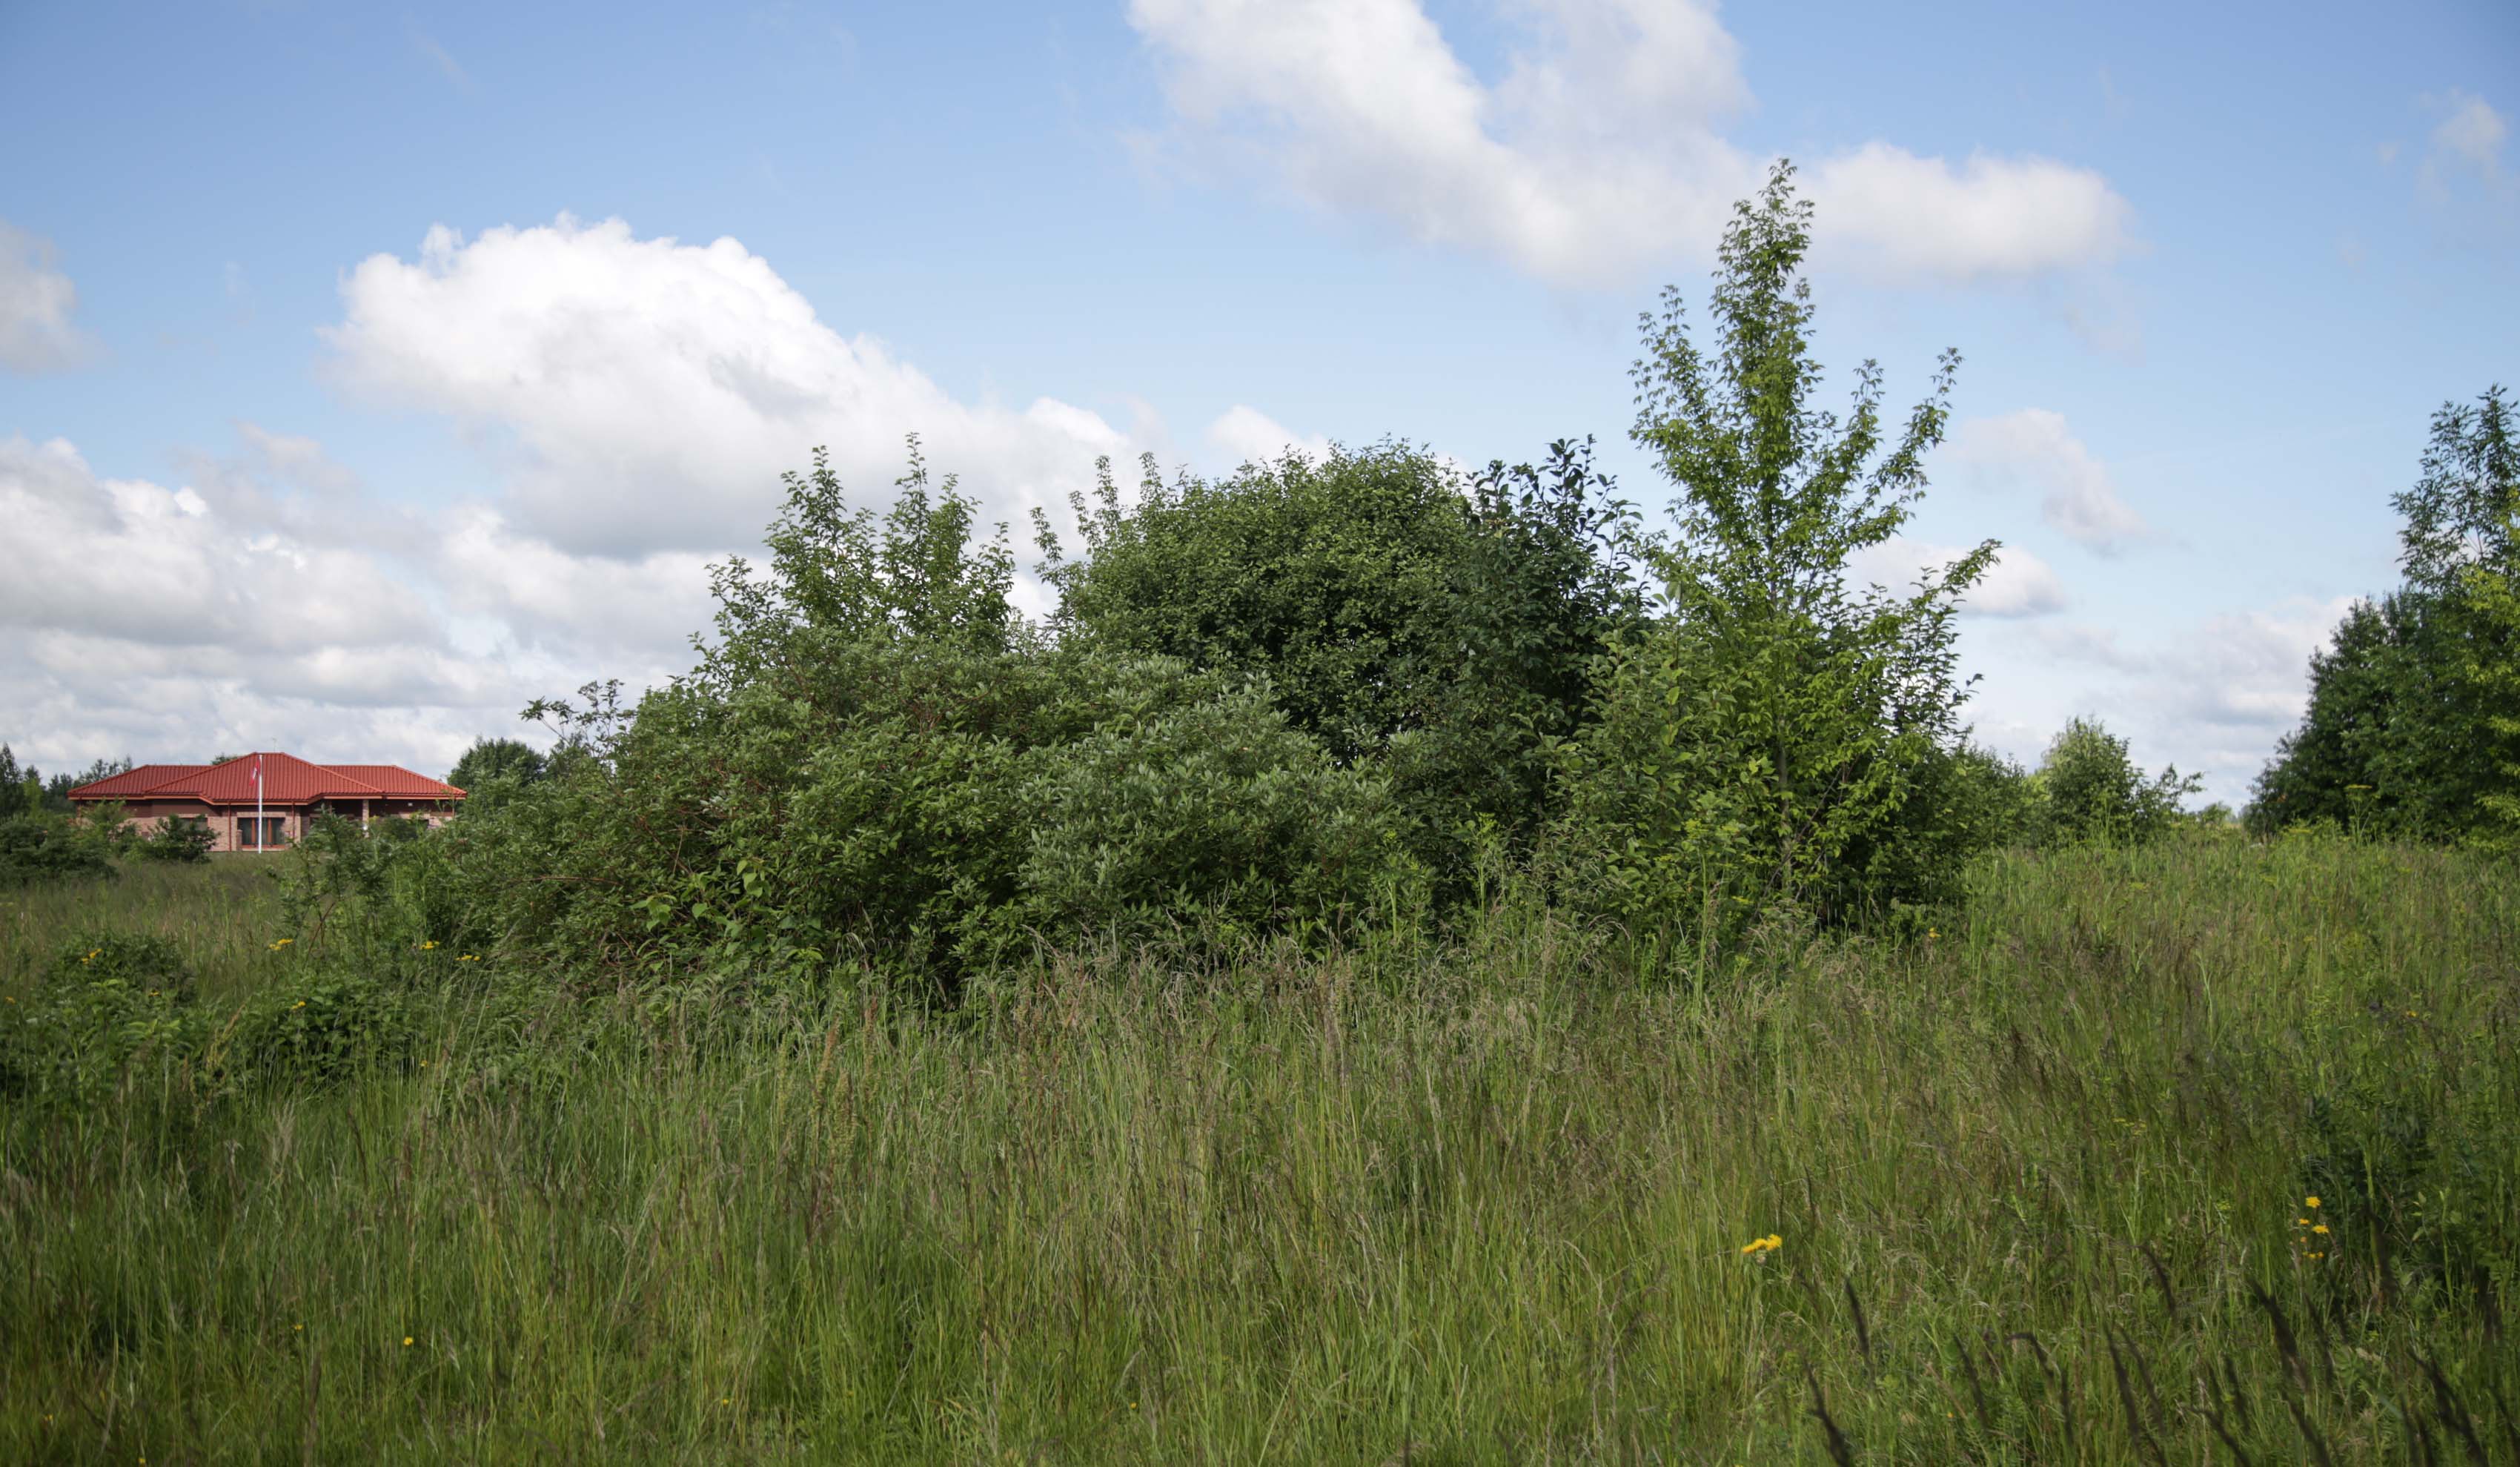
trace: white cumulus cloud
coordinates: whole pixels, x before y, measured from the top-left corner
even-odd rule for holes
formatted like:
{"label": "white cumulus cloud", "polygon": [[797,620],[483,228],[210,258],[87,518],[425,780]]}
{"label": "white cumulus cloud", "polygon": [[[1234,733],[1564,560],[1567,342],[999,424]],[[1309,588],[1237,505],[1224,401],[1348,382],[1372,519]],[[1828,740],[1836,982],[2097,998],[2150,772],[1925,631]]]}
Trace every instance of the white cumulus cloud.
{"label": "white cumulus cloud", "polygon": [[[1703,255],[1735,202],[1755,190],[1766,163],[1727,139],[1722,124],[1750,101],[1737,48],[1710,6],[1684,0],[1526,0],[1508,9],[1521,41],[1501,77],[1485,81],[1463,63],[1418,0],[1131,0],[1130,21],[1157,57],[1183,140],[1208,158],[1264,168],[1299,199],[1332,211],[1375,218],[1415,241],[1491,253],[1552,283],[1620,284],[1649,265]],[[2131,248],[2132,209],[2097,172],[2039,157],[1973,157],[1957,165],[1877,140],[1818,161],[1808,181],[1821,209],[1819,244],[1889,276],[1954,280],[2025,275],[2105,262]]]}
{"label": "white cumulus cloud", "polygon": [[1020,526],[1030,506],[1060,504],[1071,489],[1090,486],[1097,455],[1126,453],[1128,438],[1094,412],[1045,396],[1021,408],[960,401],[871,336],[841,337],[764,259],[725,237],[703,247],[637,236],[619,219],[588,225],[564,215],[549,226],[492,229],[469,241],[442,226],[429,231],[415,261],[380,253],[361,262],[343,281],[343,319],[326,332],[340,379],[370,400],[448,416],[504,466],[504,513],[519,531],[567,550],[634,559],[654,551],[713,551],[753,542],[782,497],[781,473],[802,467],[812,445],[828,445],[843,481],[870,503],[887,503],[904,463],[904,436],[920,434],[931,463],[960,475],[991,515]]}
{"label": "white cumulus cloud", "polygon": [[631,562],[568,554],[508,527],[495,511],[475,504],[439,519],[400,514],[366,497],[314,440],[239,424],[242,454],[192,456],[200,487],[103,477],[68,441],[0,437],[0,522],[12,527],[16,573],[0,578],[0,740],[51,769],[125,755],[148,760],[202,759],[221,750],[279,747],[319,758],[394,760],[439,774],[475,735],[515,731],[524,702],[607,674],[645,687],[689,665],[688,636],[707,621],[706,569],[698,556],[655,553]]}
{"label": "white cumulus cloud", "polygon": [[2152,537],[2153,532],[2140,514],[2121,497],[2105,465],[2073,434],[2061,413],[2032,407],[1998,417],[1965,420],[1953,431],[1946,450],[1966,477],[1995,490],[2030,489],[2040,493],[2043,517],[2049,525],[2090,549],[2111,554]]}

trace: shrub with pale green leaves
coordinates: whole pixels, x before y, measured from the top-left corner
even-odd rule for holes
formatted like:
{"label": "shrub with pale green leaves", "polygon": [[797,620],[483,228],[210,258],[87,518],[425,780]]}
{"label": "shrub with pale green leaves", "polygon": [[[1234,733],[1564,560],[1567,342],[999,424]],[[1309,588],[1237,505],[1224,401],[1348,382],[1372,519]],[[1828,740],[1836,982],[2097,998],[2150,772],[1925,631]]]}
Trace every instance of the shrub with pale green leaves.
{"label": "shrub with pale green leaves", "polygon": [[1644,561],[1660,582],[1661,614],[1610,652],[1590,721],[1564,748],[1569,805],[1558,842],[1571,894],[1643,938],[1719,948],[1775,915],[1833,922],[1880,916],[1948,897],[1978,831],[1956,798],[1964,686],[1954,671],[1955,603],[1993,561],[1991,540],[1899,592],[1853,582],[1849,558],[1891,537],[1924,489],[1923,455],[1942,437],[1957,355],[1949,352],[1903,428],[1883,421],[1880,372],[1864,363],[1845,419],[1815,405],[1822,370],[1809,353],[1810,289],[1800,273],[1812,216],[1781,164],[1759,200],[1739,206],[1722,250],[1709,335],[1701,344],[1674,292],[1636,370],[1642,407],[1633,436],[1677,487],[1677,536],[1648,545]]}

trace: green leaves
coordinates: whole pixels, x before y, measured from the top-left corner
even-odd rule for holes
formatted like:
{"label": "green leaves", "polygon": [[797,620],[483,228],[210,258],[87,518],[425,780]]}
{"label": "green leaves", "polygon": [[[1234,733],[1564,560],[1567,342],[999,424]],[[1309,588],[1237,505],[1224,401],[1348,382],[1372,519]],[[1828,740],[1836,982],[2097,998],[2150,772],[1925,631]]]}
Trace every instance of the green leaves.
{"label": "green leaves", "polygon": [[1720,256],[1709,351],[1690,329],[1677,292],[1666,293],[1663,316],[1642,322],[1646,351],[1635,367],[1640,414],[1633,434],[1677,487],[1675,537],[1648,544],[1643,556],[1662,583],[1662,614],[1612,651],[1590,722],[1560,756],[1572,797],[1560,844],[1574,891],[1642,934],[1687,933],[1711,949],[1781,909],[1838,920],[1931,898],[1947,891],[1976,830],[1953,805],[1940,768],[1958,756],[1963,689],[1953,669],[1954,604],[1990,565],[1996,546],[1986,542],[1904,596],[1845,583],[1849,556],[1893,534],[1923,488],[1922,454],[1941,438],[1958,355],[1948,351],[1895,444],[1884,437],[1881,373],[1865,362],[1844,419],[1812,405],[1822,374],[1809,353],[1810,293],[1797,271],[1808,246],[1811,206],[1793,196],[1790,165],[1778,165],[1759,199],[1739,205]]}
{"label": "green leaves", "polygon": [[2310,707],[2257,782],[2248,818],[2258,830],[2316,823],[2440,839],[2494,835],[2520,795],[2520,731],[2505,726],[2520,669],[2520,628],[2503,598],[2520,563],[2520,459],[2507,394],[2494,387],[2472,405],[2447,404],[2436,414],[2418,483],[2393,500],[2405,518],[2401,538],[2407,584],[2376,602],[2357,603],[2328,646],[2312,656]]}
{"label": "green leaves", "polygon": [[2110,735],[2098,721],[2076,717],[2050,742],[2034,782],[2037,798],[2033,834],[2043,846],[2088,843],[2141,844],[2167,833],[2179,817],[2181,800],[2202,788],[2201,778],[2180,776],[2174,765],[2149,778],[2132,759],[2128,741]]}

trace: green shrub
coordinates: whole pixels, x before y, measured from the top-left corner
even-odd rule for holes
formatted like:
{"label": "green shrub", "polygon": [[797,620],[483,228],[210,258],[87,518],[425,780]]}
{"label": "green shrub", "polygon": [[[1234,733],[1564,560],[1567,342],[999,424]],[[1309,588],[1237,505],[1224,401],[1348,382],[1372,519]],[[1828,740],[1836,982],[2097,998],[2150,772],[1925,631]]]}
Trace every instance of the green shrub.
{"label": "green shrub", "polygon": [[2150,777],[2131,758],[2129,741],[2110,735],[2098,721],[2076,717],[2050,742],[2035,779],[2038,793],[2037,830],[2043,844],[2069,845],[2090,842],[2138,845],[2167,833],[2180,819],[2182,799],[2201,788],[2201,778],[2180,775],[2174,765]]}
{"label": "green shrub", "polygon": [[970,543],[970,505],[951,489],[933,498],[916,465],[886,522],[846,511],[838,484],[819,459],[812,476],[792,476],[766,578],[736,563],[719,574],[720,636],[694,674],[623,711],[592,687],[582,705],[541,704],[567,731],[550,777],[493,807],[469,811],[432,842],[428,896],[485,940],[540,947],[571,963],[695,975],[727,968],[804,973],[872,966],[950,984],[1041,932],[1145,930],[1156,911],[1205,911],[1244,926],[1307,928],[1361,908],[1389,882],[1399,825],[1379,778],[1340,770],[1237,673],[1193,671],[1176,660],[1118,655],[1084,640],[1055,646],[1012,614],[1004,547]]}
{"label": "green shrub", "polygon": [[172,816],[162,820],[137,843],[134,850],[144,859],[180,863],[206,862],[216,840],[205,816]]}
{"label": "green shrub", "polygon": [[132,1072],[178,1065],[189,1058],[200,1033],[193,979],[174,943],[155,936],[97,933],[63,946],[46,969],[28,1001],[0,1008],[0,1092],[40,1107],[82,1110],[111,1096]]}
{"label": "green shrub", "polygon": [[1291,451],[1276,463],[1246,465],[1226,481],[1161,481],[1148,459],[1137,505],[1123,514],[1105,468],[1100,513],[1078,517],[1089,558],[1051,572],[1061,591],[1059,617],[1074,631],[1119,653],[1175,658],[1192,667],[1266,677],[1292,726],[1319,740],[1342,762],[1377,754],[1402,730],[1420,725],[1459,653],[1446,634],[1453,578],[1471,542],[1471,525],[1458,476],[1431,452],[1384,443],[1358,453],[1336,450],[1318,463]]}
{"label": "green shrub", "polygon": [[108,848],[87,830],[68,820],[37,814],[22,814],[0,819],[0,889],[69,880],[112,878],[114,874]]}
{"label": "green shrub", "polygon": [[1197,688],[1204,696],[1145,699],[1137,709],[1101,716],[1086,735],[1049,753],[1022,792],[1031,819],[1010,922],[1066,944],[1085,935],[1138,940],[1174,931],[1186,920],[1221,923],[1220,935],[1247,935],[1315,921],[1340,928],[1383,902],[1416,906],[1388,780],[1370,770],[1337,767],[1320,745],[1291,727],[1263,683],[1211,692],[1212,680],[1186,681],[1176,664],[1096,667],[1119,686]]}
{"label": "green shrub", "polygon": [[1490,825],[1523,848],[1553,806],[1547,749],[1583,720],[1595,658],[1635,617],[1638,594],[1629,563],[1634,518],[1593,466],[1590,444],[1559,440],[1542,467],[1493,465],[1469,481],[1431,452],[1398,443],[1245,466],[1224,481],[1161,481],[1149,461],[1137,503],[1124,512],[1105,464],[1099,510],[1078,515],[1088,560],[1060,565],[1046,524],[1041,533],[1061,597],[1057,620],[1068,634],[1121,654],[1175,657],[1194,668],[1264,679],[1292,728],[1319,741],[1342,766],[1384,765],[1418,850],[1456,886],[1467,873],[1466,832]]}
{"label": "green shrub", "polygon": [[203,1067],[227,1086],[334,1084],[405,1058],[414,1043],[413,1001],[404,985],[370,974],[309,964],[306,970],[258,989],[204,1044]]}

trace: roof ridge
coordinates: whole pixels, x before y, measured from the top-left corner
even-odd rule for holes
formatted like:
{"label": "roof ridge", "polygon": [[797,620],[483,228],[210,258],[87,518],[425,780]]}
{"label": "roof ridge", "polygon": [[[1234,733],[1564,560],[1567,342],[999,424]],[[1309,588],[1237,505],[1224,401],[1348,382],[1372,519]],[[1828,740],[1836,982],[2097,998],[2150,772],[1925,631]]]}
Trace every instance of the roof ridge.
{"label": "roof ridge", "polygon": [[[153,793],[166,786],[188,779],[195,778],[216,765],[204,764],[180,764],[159,766],[177,771],[157,782],[129,793],[136,795]],[[85,789],[108,781],[100,780],[79,788]],[[135,773],[152,766],[143,765],[130,772]]]}
{"label": "roof ridge", "polygon": [[345,766],[326,764],[314,764],[312,760],[299,760],[322,770],[328,775],[358,786],[364,790],[380,796],[386,794],[383,788],[357,775],[346,772]]}

